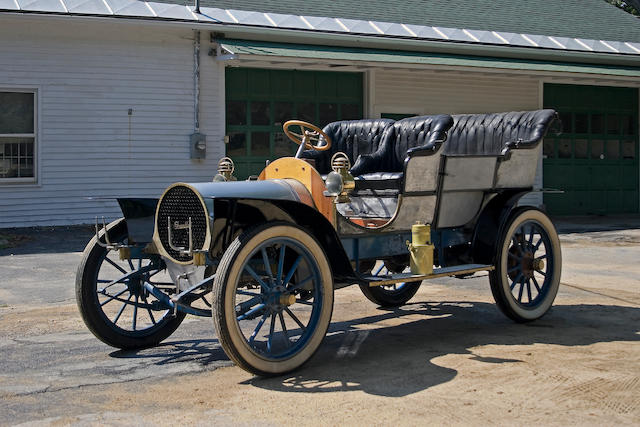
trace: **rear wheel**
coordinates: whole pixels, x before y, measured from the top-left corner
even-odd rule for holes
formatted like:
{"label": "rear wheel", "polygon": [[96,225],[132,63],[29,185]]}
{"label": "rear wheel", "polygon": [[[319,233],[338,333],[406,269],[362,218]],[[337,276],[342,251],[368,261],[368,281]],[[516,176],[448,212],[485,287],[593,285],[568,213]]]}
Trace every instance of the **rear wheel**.
{"label": "rear wheel", "polygon": [[274,375],[289,372],[304,364],[317,350],[328,329],[333,307],[333,287],[331,271],[324,251],[314,238],[306,230],[292,224],[277,222],[263,225],[247,231],[234,240],[225,252],[218,267],[213,289],[212,311],[214,324],[221,344],[227,355],[241,368],[258,375]]}
{"label": "rear wheel", "polygon": [[518,322],[525,322],[537,319],[544,315],[552,305],[559,287],[562,261],[559,238],[551,221],[542,211],[531,208],[523,208],[514,212],[506,225],[505,230],[499,242],[495,268],[489,275],[492,293],[497,305],[504,314]]}
{"label": "rear wheel", "polygon": [[[396,307],[404,305],[416,294],[420,287],[421,282],[412,282],[406,283],[402,282],[396,284],[384,286],[374,286],[372,287],[367,284],[359,284],[360,288],[367,299],[382,307]],[[406,263],[401,263],[396,260],[386,260],[381,264],[373,267],[372,274],[375,276],[393,273],[401,273],[406,267]]]}
{"label": "rear wheel", "polygon": [[[122,349],[133,349],[153,346],[172,335],[186,315],[178,312],[175,316],[143,287],[144,282],[169,285],[170,279],[164,268],[164,263],[158,259],[140,259],[120,260],[118,252],[100,246],[95,236],[85,248],[84,255],[76,276],[76,299],[82,317],[89,330],[99,339],[109,345]],[[110,240],[115,243],[127,244],[128,235],[125,219],[119,219],[106,226]],[[100,240],[104,242],[104,230],[99,233]]]}

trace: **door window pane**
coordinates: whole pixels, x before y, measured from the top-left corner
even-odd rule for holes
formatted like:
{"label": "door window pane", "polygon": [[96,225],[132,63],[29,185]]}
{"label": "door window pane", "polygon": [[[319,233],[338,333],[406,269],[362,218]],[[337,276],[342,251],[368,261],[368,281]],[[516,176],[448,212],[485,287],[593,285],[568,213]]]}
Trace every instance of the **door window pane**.
{"label": "door window pane", "polygon": [[298,106],[297,116],[299,120],[305,121],[314,124],[316,121],[316,116],[315,112],[316,108],[316,103],[299,103]]}
{"label": "door window pane", "polygon": [[619,116],[615,115],[607,115],[607,134],[618,134],[619,132]]}
{"label": "door window pane", "polygon": [[296,148],[296,145],[282,132],[276,132],[274,135],[274,156],[278,158],[280,157],[293,155]]}
{"label": "door window pane", "polygon": [[251,102],[251,125],[270,125],[270,102],[265,101],[258,102],[255,101]]}
{"label": "door window pane", "polygon": [[270,157],[270,145],[269,140],[270,132],[251,132],[251,155],[255,156],[259,156]]}
{"label": "door window pane", "polygon": [[579,113],[575,114],[575,133],[588,133],[588,115],[584,113]]}
{"label": "door window pane", "polygon": [[620,144],[618,140],[609,140],[606,144],[606,158],[612,160],[617,160],[619,157],[619,146]]}
{"label": "door window pane", "polygon": [[562,125],[562,132],[565,133],[573,133],[572,117],[572,113],[560,112],[559,115]]}
{"label": "door window pane", "polygon": [[34,93],[0,92],[0,134],[34,134]]}
{"label": "door window pane", "polygon": [[341,115],[340,120],[354,120],[362,118],[361,108],[359,104],[342,104],[341,109]]}
{"label": "door window pane", "polygon": [[243,156],[247,154],[246,145],[246,134],[243,132],[236,132],[229,134],[229,142],[227,146],[227,156],[233,157],[234,156]]}
{"label": "door window pane", "polygon": [[584,159],[588,158],[588,140],[584,139],[576,139],[574,145],[575,143],[574,154],[575,158],[580,159]]}
{"label": "door window pane", "polygon": [[571,141],[567,139],[563,139],[558,141],[558,157],[561,158],[571,158],[571,150],[572,152],[571,145]]}
{"label": "door window pane", "polygon": [[592,114],[591,117],[591,133],[594,134],[600,134],[604,133],[604,115],[602,114]]}
{"label": "door window pane", "polygon": [[319,126],[323,127],[327,124],[338,120],[338,104],[334,103],[320,103],[319,108]]}
{"label": "door window pane", "polygon": [[622,133],[628,135],[634,135],[635,133],[633,116],[631,115],[623,115],[621,119],[622,121]]}
{"label": "door window pane", "polygon": [[544,140],[543,149],[543,154],[548,158],[554,158],[554,141],[551,139],[546,139]]}
{"label": "door window pane", "polygon": [[604,158],[604,141],[602,140],[592,140],[591,143],[591,158],[593,159],[597,159]]}
{"label": "door window pane", "polygon": [[622,146],[623,158],[626,159],[635,159],[636,157],[636,146],[635,141],[631,140],[625,140],[627,141],[623,141]]}
{"label": "door window pane", "polygon": [[274,102],[274,125],[280,127],[287,121],[294,119],[293,108],[293,102]]}
{"label": "door window pane", "polygon": [[226,109],[227,125],[246,125],[247,107],[247,102],[243,101],[226,101]]}

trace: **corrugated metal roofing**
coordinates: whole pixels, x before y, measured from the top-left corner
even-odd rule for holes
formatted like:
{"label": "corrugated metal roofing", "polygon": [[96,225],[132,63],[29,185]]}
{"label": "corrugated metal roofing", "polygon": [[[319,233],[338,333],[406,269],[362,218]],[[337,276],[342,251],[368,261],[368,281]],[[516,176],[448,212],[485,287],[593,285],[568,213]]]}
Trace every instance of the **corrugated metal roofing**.
{"label": "corrugated metal roofing", "polygon": [[327,46],[318,46],[242,40],[220,40],[219,43],[223,50],[239,59],[254,56],[281,57],[325,60],[326,61],[338,60],[398,64],[420,64],[500,69],[591,74],[632,77],[640,77],[640,67],[629,67],[542,61],[442,54],[369,49],[350,48]]}
{"label": "corrugated metal roofing", "polygon": [[[615,53],[634,55],[640,55],[640,41],[611,41],[572,37],[565,37],[487,30],[453,28],[442,26],[419,25],[403,22],[393,22],[381,20],[369,20],[338,17],[321,17],[303,14],[299,15],[268,12],[202,7],[200,14],[194,13],[193,7],[171,3],[149,2],[134,0],[0,0],[0,10],[78,15],[102,15],[118,17],[132,17],[206,23],[234,24],[272,28],[289,28],[309,31],[367,35],[382,37],[398,37],[456,42],[501,45],[575,51]],[[308,7],[300,9],[290,6],[290,10],[302,13],[306,10],[315,11]],[[640,24],[640,20],[630,18]]]}

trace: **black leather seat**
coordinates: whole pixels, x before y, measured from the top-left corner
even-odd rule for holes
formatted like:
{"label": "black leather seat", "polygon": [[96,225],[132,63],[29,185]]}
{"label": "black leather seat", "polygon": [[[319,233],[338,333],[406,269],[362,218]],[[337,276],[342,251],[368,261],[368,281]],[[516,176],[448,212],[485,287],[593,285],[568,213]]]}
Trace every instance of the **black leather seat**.
{"label": "black leather seat", "polygon": [[370,155],[364,155],[360,157],[350,171],[356,178],[355,195],[396,196],[402,189],[404,164],[410,153],[415,151],[424,150],[431,152],[437,149],[438,142],[446,139],[447,132],[454,122],[450,115],[431,115],[406,118],[395,122],[385,133],[378,150]]}
{"label": "black leather seat", "polygon": [[385,131],[394,121],[390,119],[364,119],[362,120],[354,120],[333,122],[325,126],[323,130],[332,140],[332,145],[329,150],[321,151],[307,150],[303,152],[301,157],[315,160],[315,168],[321,174],[326,174],[332,171],[330,161],[333,154],[340,151],[346,153],[353,166],[360,155],[368,155],[377,151],[379,147],[381,139]]}
{"label": "black leather seat", "polygon": [[510,112],[487,114],[466,114],[453,116],[454,123],[448,134],[447,142],[442,153],[449,155],[501,155],[507,147],[524,147],[535,144],[543,138],[552,121],[556,116],[556,112],[552,110],[538,110],[536,111]]}

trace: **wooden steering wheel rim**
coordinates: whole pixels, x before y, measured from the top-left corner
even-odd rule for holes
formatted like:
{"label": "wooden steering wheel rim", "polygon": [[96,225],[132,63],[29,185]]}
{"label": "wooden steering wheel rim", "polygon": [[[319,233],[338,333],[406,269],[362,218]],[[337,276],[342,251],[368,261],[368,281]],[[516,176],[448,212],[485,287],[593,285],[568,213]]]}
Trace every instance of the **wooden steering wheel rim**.
{"label": "wooden steering wheel rim", "polygon": [[310,123],[304,121],[296,120],[290,120],[285,122],[283,126],[283,130],[287,137],[299,146],[302,142],[302,136],[289,130],[289,127],[298,125],[302,128],[303,132],[307,129],[314,131],[325,139],[327,145],[320,146],[312,144],[308,142],[305,143],[305,148],[314,150],[319,151],[323,151],[327,150],[331,147],[332,143],[330,137],[318,127]]}

